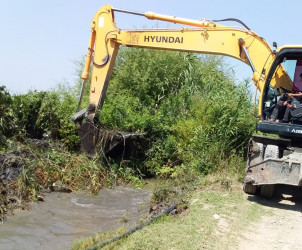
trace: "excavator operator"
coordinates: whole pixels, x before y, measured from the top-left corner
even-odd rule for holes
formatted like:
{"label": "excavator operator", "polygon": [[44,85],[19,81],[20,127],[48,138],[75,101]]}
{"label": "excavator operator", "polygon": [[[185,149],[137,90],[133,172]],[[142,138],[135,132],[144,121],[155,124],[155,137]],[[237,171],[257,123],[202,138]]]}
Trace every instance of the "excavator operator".
{"label": "excavator operator", "polygon": [[[302,100],[302,92],[299,88],[300,83],[302,83],[302,72],[301,72],[298,80],[294,81],[292,91],[293,92],[285,93],[281,96],[279,101],[273,111],[271,117],[270,121],[282,123],[289,123],[290,116],[293,117],[298,113],[293,111],[298,108],[296,105],[297,101],[301,104],[298,106],[301,106]],[[282,115],[283,112],[284,114],[282,120],[278,120],[279,114]],[[293,101],[295,101],[295,103],[293,106]]]}

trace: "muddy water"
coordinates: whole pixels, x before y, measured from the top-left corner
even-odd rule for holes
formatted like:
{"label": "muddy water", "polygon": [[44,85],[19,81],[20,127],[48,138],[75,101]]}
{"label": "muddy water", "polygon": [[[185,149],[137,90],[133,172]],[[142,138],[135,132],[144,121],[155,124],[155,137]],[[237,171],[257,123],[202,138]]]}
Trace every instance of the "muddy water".
{"label": "muddy water", "polygon": [[[114,189],[107,189],[101,190],[97,196],[93,196],[83,193],[51,193],[46,195],[44,202],[33,203],[29,211],[19,212],[7,220],[4,224],[0,225],[0,249],[70,249],[72,241],[103,231],[120,227],[123,225],[129,227],[134,224],[142,217],[148,214],[148,202],[150,195],[149,191],[119,187]],[[127,218],[128,222],[122,222],[121,218]]]}

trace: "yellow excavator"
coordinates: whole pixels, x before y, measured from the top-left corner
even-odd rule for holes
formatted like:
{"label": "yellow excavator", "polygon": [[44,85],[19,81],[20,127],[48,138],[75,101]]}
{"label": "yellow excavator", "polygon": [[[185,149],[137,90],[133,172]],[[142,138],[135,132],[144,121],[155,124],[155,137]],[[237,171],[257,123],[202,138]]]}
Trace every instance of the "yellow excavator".
{"label": "yellow excavator", "polygon": [[[257,130],[264,133],[280,135],[271,137],[267,136],[253,135],[248,146],[248,158],[243,189],[246,193],[254,195],[259,192],[262,196],[271,197],[274,191],[275,184],[281,184],[297,186],[302,186],[302,106],[298,98],[287,98],[288,93],[296,91],[302,83],[302,46],[285,46],[279,47],[274,43],[272,48],[264,39],[248,28],[244,23],[237,19],[209,20],[205,19],[195,20],[164,15],[151,12],[142,13],[115,8],[109,5],[105,5],[97,11],[91,22],[91,34],[83,72],[81,76],[83,80],[77,111],[72,117],[73,121],[79,125],[79,130],[82,146],[88,154],[95,154],[95,149],[97,128],[95,122],[97,111],[102,108],[110,78],[118,51],[120,46],[178,51],[228,56],[237,59],[250,66],[252,73],[252,80],[260,93],[259,102]],[[158,20],[185,25],[186,27],[170,29],[120,29],[116,26],[114,15],[118,12],[142,16],[152,20]],[[89,97],[89,106],[81,110],[81,105],[85,84],[90,75],[91,79]],[[222,25],[222,21],[234,21],[239,23],[241,27],[233,27]],[[290,113],[290,120],[286,123],[281,122],[286,108]]]}

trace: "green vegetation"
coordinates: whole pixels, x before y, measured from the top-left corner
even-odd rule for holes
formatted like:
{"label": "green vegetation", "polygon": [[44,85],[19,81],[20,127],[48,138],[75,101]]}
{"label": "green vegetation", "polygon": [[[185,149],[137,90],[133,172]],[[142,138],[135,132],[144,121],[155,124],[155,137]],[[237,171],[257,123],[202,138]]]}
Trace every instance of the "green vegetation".
{"label": "green vegetation", "polygon": [[[45,92],[32,91],[21,95],[10,95],[3,86],[0,90],[0,147],[2,152],[15,151],[26,148],[29,152],[29,157],[23,162],[17,186],[22,187],[22,192],[15,193],[34,200],[41,189],[50,188],[52,184],[59,181],[72,190],[86,188],[94,192],[104,185],[113,185],[120,182],[131,182],[140,185],[140,179],[144,177],[156,177],[188,180],[187,176],[202,175],[219,171],[241,174],[244,167],[244,158],[247,142],[253,132],[255,120],[252,115],[252,108],[247,82],[238,85],[234,83],[232,72],[226,65],[221,57],[207,56],[199,56],[189,53],[124,48],[120,50],[103,109],[99,114],[101,126],[112,130],[145,133],[148,140],[141,158],[122,159],[118,161],[110,159],[104,161],[102,153],[91,160],[79,152],[79,139],[76,127],[69,119],[75,111],[79,86],[72,87],[63,84],[53,90]],[[40,147],[33,147],[27,138],[48,140],[51,146],[44,149]],[[1,182],[1,191],[8,200],[7,184]],[[83,106],[87,104],[86,95]],[[3,163],[0,172],[4,171]]]}
{"label": "green vegetation", "polygon": [[235,85],[231,73],[223,62],[222,58],[216,57],[199,57],[193,54],[173,52],[136,49],[123,49],[119,55],[103,110],[101,114],[101,123],[114,129],[136,132],[147,132],[151,142],[149,147],[146,151],[146,159],[137,165],[141,173],[167,177],[174,176],[181,172],[193,169],[199,173],[206,174],[212,171],[227,168],[238,171],[242,166],[242,157],[249,138],[254,128],[255,120],[252,115],[251,108],[251,102],[247,84]]}
{"label": "green vegetation", "polygon": [[15,132],[16,134],[16,118],[11,107],[13,100],[9,93],[6,91],[5,87],[1,86],[0,87],[0,115],[1,113],[0,120],[0,149],[6,146],[7,145],[6,138],[12,136]]}

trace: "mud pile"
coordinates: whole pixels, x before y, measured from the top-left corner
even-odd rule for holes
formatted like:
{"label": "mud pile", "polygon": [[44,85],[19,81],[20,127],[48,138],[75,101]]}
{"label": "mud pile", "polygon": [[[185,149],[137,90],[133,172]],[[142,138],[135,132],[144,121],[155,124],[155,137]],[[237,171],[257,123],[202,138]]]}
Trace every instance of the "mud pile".
{"label": "mud pile", "polygon": [[25,205],[23,201],[25,197],[22,197],[22,191],[18,185],[18,178],[20,174],[24,169],[27,159],[31,159],[33,157],[29,150],[25,149],[20,149],[20,150],[8,152],[4,154],[0,154],[0,220],[3,220],[7,214],[11,214],[12,210],[18,208],[25,208]]}

